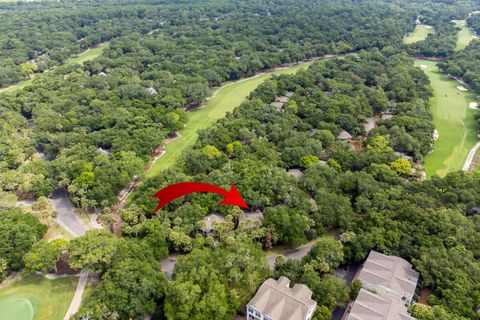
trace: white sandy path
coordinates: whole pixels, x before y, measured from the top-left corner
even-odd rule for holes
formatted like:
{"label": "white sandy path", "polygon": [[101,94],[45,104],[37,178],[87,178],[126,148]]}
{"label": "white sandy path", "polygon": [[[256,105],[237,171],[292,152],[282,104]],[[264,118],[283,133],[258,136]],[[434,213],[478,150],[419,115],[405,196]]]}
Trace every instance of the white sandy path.
{"label": "white sandy path", "polygon": [[74,296],[66,313],[63,320],[69,320],[79,309],[81,304],[82,298],[83,293],[87,283],[88,277],[88,273],[86,270],[82,270],[76,290]]}
{"label": "white sandy path", "polygon": [[463,171],[468,171],[471,165],[473,160],[476,153],[480,147],[480,142],[478,142],[471,150],[467,157],[466,161],[463,167]]}

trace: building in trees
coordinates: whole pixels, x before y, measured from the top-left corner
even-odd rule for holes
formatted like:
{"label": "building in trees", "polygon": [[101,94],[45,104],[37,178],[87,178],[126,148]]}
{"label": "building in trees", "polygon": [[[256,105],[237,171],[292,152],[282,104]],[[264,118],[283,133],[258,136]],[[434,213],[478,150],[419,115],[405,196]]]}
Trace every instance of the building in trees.
{"label": "building in trees", "polygon": [[247,305],[247,320],[311,320],[317,305],[316,301],[311,298],[312,292],[308,287],[302,284],[296,284],[290,289],[290,279],[282,276],[278,280],[270,279],[266,280],[260,287],[256,294]]}
{"label": "building in trees", "polygon": [[220,223],[225,222],[225,217],[221,215],[216,213],[213,213],[208,215],[203,219],[203,223],[204,225],[201,229],[201,230],[204,234],[208,234],[212,232],[215,228],[215,223]]}
{"label": "building in trees", "polygon": [[408,314],[407,310],[412,302],[415,292],[419,276],[419,273],[414,270],[409,262],[397,256],[388,256],[372,250],[361,269],[355,278],[361,281],[363,287],[360,291],[355,301],[352,306],[348,308],[343,318],[345,320],[369,320],[373,319],[398,320],[402,320],[415,319]]}

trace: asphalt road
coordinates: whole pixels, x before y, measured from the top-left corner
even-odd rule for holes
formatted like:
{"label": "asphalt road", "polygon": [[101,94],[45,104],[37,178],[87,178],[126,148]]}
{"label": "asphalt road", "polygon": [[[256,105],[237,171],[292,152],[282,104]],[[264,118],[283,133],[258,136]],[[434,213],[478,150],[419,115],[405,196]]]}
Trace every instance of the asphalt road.
{"label": "asphalt road", "polygon": [[294,260],[299,260],[301,259],[309,253],[316,241],[312,241],[308,243],[299,247],[292,249],[288,249],[280,253],[272,254],[267,256],[268,263],[273,270],[275,266],[275,259],[279,254],[283,255],[286,259],[287,260],[293,259]]}
{"label": "asphalt road", "polygon": [[74,237],[83,236],[88,229],[89,231],[89,226],[79,219],[75,213],[72,205],[64,188],[57,188],[52,194],[49,200],[52,205],[54,209],[58,214],[56,220],[58,224]]}

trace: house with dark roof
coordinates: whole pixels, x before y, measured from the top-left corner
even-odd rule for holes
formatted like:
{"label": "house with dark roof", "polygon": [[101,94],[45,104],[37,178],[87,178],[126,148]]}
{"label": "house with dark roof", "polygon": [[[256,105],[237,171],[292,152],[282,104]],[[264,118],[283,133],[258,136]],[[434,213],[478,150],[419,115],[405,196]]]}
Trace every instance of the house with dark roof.
{"label": "house with dark roof", "polygon": [[314,314],[317,304],[311,297],[313,292],[306,286],[302,284],[296,284],[290,289],[290,279],[282,276],[277,281],[271,278],[266,280],[260,287],[256,294],[247,305],[247,320],[310,320]]}

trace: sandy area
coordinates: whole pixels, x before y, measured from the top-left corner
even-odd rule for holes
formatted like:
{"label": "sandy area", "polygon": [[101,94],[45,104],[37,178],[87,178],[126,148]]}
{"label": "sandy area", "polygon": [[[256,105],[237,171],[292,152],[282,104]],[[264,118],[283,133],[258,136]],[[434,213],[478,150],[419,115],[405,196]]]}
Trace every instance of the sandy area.
{"label": "sandy area", "polygon": [[421,64],[420,67],[422,69],[426,69],[429,67],[427,65],[423,64]]}
{"label": "sandy area", "polygon": [[470,102],[469,107],[471,109],[478,109],[478,103],[476,102]]}
{"label": "sandy area", "polygon": [[439,137],[439,133],[435,128],[433,135],[433,140],[436,141]]}
{"label": "sandy area", "polygon": [[468,91],[468,89],[462,86],[457,86],[456,88],[461,91]]}
{"label": "sandy area", "polygon": [[434,26],[426,25],[425,24],[425,28],[428,29],[432,29],[433,27]]}

